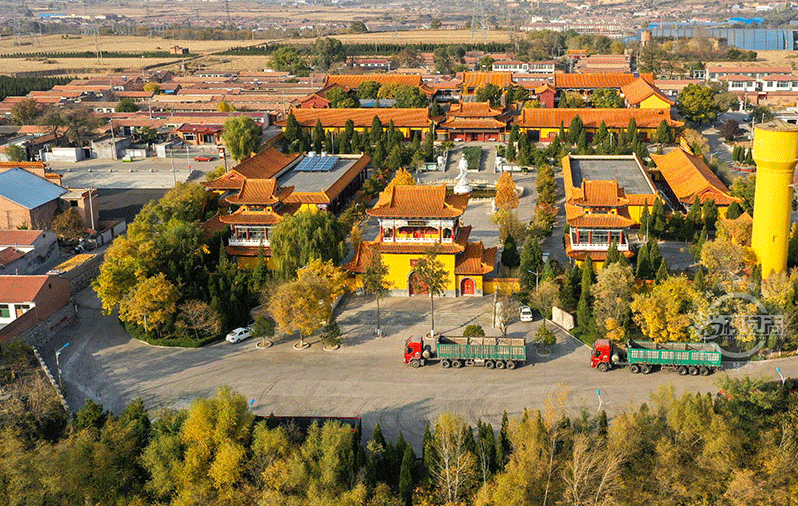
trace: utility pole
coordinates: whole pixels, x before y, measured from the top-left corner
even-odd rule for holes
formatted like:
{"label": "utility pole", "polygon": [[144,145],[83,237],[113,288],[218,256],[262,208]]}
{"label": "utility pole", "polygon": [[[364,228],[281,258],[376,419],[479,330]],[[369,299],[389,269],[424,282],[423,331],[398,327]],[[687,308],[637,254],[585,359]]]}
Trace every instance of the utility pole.
{"label": "utility pole", "polygon": [[476,26],[479,25],[479,29],[482,33],[483,43],[487,43],[487,26],[485,9],[484,4],[484,0],[474,0],[473,5],[471,25],[471,35],[470,39],[473,44],[474,38],[477,29]]}
{"label": "utility pole", "polygon": [[96,230],[95,225],[93,210],[92,194],[95,189],[92,185],[89,188],[89,209],[91,220],[91,226],[92,230]]}
{"label": "utility pole", "polygon": [[63,389],[62,374],[60,363],[60,355],[63,350],[70,344],[66,342],[66,344],[56,351],[55,354],[57,370],[59,387]]}

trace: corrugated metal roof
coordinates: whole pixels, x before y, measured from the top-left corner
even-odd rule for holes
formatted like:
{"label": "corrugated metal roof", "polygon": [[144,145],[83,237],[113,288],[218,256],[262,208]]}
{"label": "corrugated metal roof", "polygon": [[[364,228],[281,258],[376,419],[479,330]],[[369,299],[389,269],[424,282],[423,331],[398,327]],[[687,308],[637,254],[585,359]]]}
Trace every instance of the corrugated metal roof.
{"label": "corrugated metal roof", "polygon": [[15,168],[0,174],[0,196],[1,196],[27,209],[34,209],[49,202],[58,198],[63,194],[67,193],[67,189],[52,183],[29,172],[20,168]]}

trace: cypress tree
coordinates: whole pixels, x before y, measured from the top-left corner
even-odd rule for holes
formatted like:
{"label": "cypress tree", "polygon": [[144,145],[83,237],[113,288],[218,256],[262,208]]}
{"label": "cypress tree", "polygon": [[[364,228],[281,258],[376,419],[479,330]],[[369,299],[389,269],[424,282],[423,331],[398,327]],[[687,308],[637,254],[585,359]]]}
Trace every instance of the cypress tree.
{"label": "cypress tree", "polygon": [[376,114],[373,118],[371,128],[369,132],[370,139],[370,143],[375,144],[382,139],[384,135],[382,123]]}
{"label": "cypress tree", "polygon": [[333,152],[333,138],[331,130],[327,135],[325,139],[324,145],[324,149],[327,153],[332,154]]}
{"label": "cypress tree", "polygon": [[520,259],[514,237],[510,234],[508,234],[504,242],[504,246],[501,257],[501,262],[505,267],[512,268],[518,267],[520,264]]}
{"label": "cypress tree", "polygon": [[568,131],[568,142],[572,145],[578,142],[580,137],[583,132],[583,123],[579,114],[575,115],[570,124]]}
{"label": "cypress tree", "polygon": [[714,200],[707,200],[702,207],[702,210],[704,223],[708,230],[714,230],[716,225],[717,220],[719,215],[717,206]]}
{"label": "cypress tree", "polygon": [[649,278],[651,274],[651,267],[649,262],[648,251],[648,244],[644,243],[638,252],[636,260],[637,266],[635,274],[638,279],[644,280]]}
{"label": "cypress tree", "polygon": [[726,213],[726,219],[735,219],[739,217],[743,212],[742,208],[738,202],[734,201],[728,206]]}
{"label": "cypress tree", "polygon": [[644,206],[641,216],[640,221],[640,225],[646,235],[648,231],[646,230],[650,225],[650,214],[648,205],[648,201],[646,199]]}
{"label": "cypress tree", "polygon": [[657,237],[661,237],[665,230],[666,226],[666,217],[664,207],[660,198],[655,201],[651,218],[652,226],[651,228],[656,236]]}
{"label": "cypress tree", "polygon": [[693,280],[693,284],[695,289],[701,291],[705,290],[704,271],[703,267],[699,266]]}
{"label": "cypress tree", "polygon": [[555,280],[555,273],[551,262],[549,258],[547,258],[544,265],[541,277],[541,281],[550,280]]}
{"label": "cypress tree", "polygon": [[748,164],[749,165],[753,165],[754,163],[753,157],[751,148],[749,148],[745,157],[744,163]]}
{"label": "cypress tree", "polygon": [[505,410],[502,417],[501,427],[496,442],[496,465],[498,469],[503,469],[509,459],[512,452],[511,444],[509,438],[509,424],[507,412]]}
{"label": "cypress tree", "polygon": [[657,272],[663,259],[657,240],[651,240],[648,249],[648,260],[650,268],[650,272],[652,275]]}
{"label": "cypress tree", "polygon": [[580,154],[586,154],[588,151],[587,135],[585,130],[581,130],[577,143],[577,149]]}
{"label": "cypress tree", "polygon": [[507,146],[506,152],[505,153],[505,157],[508,161],[513,162],[516,160],[516,154],[515,143],[512,141],[510,141]]}
{"label": "cypress tree", "polygon": [[620,259],[620,255],[618,249],[617,241],[613,240],[611,243],[606,255],[604,266],[605,268],[610,265],[619,261]]}
{"label": "cypress tree", "polygon": [[697,230],[702,224],[701,217],[702,207],[698,197],[696,197],[687,214],[685,218],[688,224],[693,230]]}
{"label": "cypress tree", "polygon": [[588,292],[583,292],[580,296],[577,308],[577,325],[582,333],[586,332],[590,326],[591,314],[588,299]]}
{"label": "cypress tree", "polygon": [[324,131],[320,120],[317,120],[316,124],[313,130],[313,136],[312,140],[313,144],[313,150],[318,153],[322,150],[324,139]]}
{"label": "cypress tree", "polygon": [[563,120],[561,123],[559,130],[558,135],[560,142],[567,142],[568,138],[568,136],[565,129]]}
{"label": "cypress tree", "polygon": [[593,144],[597,146],[604,142],[607,139],[608,131],[606,124],[603,119],[597,131],[593,138]]}
{"label": "cypress tree", "polygon": [[582,268],[581,279],[581,290],[582,295],[590,296],[590,289],[595,280],[595,277],[593,268],[592,259],[588,256],[583,264]]}
{"label": "cypress tree", "polygon": [[662,259],[658,268],[655,279],[658,284],[663,282],[667,278],[669,274],[669,269],[668,271],[666,260]]}
{"label": "cypress tree", "polygon": [[562,281],[559,287],[559,301],[565,311],[572,311],[575,309],[577,302],[576,295],[576,284],[574,276],[574,270],[569,261],[566,265]]}
{"label": "cypress tree", "polygon": [[403,452],[399,477],[398,491],[401,499],[406,506],[410,506],[414,487],[414,481],[413,476],[416,465],[416,456],[411,445],[406,445]]}
{"label": "cypress tree", "polygon": [[426,475],[431,476],[431,471],[434,467],[437,457],[434,445],[433,436],[430,428],[430,424],[426,423],[424,436],[422,442],[422,459]]}

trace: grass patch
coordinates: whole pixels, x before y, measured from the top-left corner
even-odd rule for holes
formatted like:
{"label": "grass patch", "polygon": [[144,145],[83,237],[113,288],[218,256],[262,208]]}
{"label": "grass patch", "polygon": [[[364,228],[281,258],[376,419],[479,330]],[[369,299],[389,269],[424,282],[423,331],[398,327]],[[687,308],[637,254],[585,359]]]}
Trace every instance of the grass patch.
{"label": "grass patch", "polygon": [[136,325],[127,323],[120,320],[126,331],[131,337],[155,346],[194,348],[199,348],[220,340],[224,337],[221,334],[197,340],[193,338],[184,336],[172,335],[162,338],[154,337]]}

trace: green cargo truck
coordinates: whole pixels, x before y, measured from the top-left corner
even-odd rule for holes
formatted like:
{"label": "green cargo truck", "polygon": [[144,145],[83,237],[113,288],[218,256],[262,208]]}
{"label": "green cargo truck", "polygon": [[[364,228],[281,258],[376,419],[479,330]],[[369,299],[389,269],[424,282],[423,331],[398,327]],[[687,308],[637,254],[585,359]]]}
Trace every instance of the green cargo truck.
{"label": "green cargo truck", "polygon": [[629,366],[630,372],[647,374],[653,371],[655,367],[677,371],[681,375],[707,375],[722,368],[721,361],[721,351],[717,343],[689,343],[673,342],[657,343],[653,342],[631,341],[627,344],[627,349],[623,350],[607,339],[598,339],[594,344],[591,356],[591,366],[604,372],[616,367]]}
{"label": "green cargo truck", "polygon": [[405,345],[404,361],[415,367],[419,367],[432,360],[438,360],[443,368],[459,368],[463,366],[484,366],[489,369],[513,369],[518,365],[522,365],[526,360],[526,344],[524,338],[469,337],[459,337],[449,338],[438,336],[431,338],[427,336],[423,338],[408,338]]}

